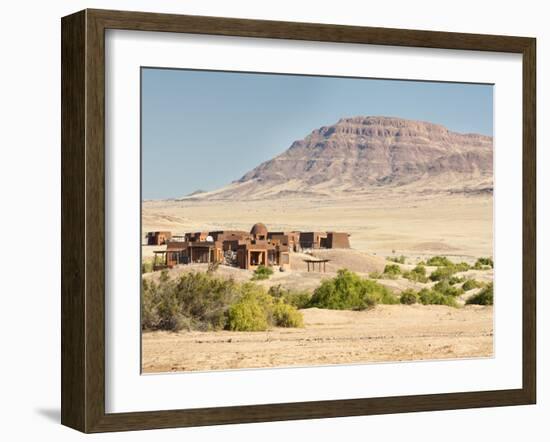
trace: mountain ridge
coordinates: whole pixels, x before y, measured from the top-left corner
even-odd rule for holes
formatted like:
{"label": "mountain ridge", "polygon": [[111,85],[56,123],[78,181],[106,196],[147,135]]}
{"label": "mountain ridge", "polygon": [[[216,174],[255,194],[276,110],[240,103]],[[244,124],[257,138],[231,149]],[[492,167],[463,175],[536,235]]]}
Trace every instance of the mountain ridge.
{"label": "mountain ridge", "polygon": [[438,191],[444,190],[450,192],[492,192],[493,158],[493,140],[490,136],[472,133],[463,134],[451,131],[444,126],[429,122],[382,116],[355,116],[342,118],[334,124],[319,127],[302,139],[295,141],[282,153],[250,170],[239,179],[220,189],[204,193],[195,197],[209,199],[299,197],[346,195],[371,191],[376,189],[420,185],[429,189],[430,185],[437,186]]}

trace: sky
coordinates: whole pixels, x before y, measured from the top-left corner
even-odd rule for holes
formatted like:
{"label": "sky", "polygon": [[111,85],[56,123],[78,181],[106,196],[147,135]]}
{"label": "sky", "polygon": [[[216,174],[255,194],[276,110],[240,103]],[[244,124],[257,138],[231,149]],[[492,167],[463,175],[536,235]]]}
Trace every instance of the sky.
{"label": "sky", "polygon": [[356,116],[392,116],[441,124],[453,131],[464,133],[478,133],[493,136],[493,89],[491,85],[370,79],[204,71],[176,69],[142,68],[141,97],[142,126],[142,196],[143,200],[181,197],[197,190],[214,190],[230,183],[261,163],[283,152],[296,140],[301,139],[319,127],[334,124],[341,118]]}

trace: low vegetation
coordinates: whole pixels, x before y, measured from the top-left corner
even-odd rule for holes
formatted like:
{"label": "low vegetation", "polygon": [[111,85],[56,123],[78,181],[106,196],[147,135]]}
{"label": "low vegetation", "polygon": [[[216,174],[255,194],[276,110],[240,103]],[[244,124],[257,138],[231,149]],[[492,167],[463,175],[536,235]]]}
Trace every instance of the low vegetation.
{"label": "low vegetation", "polygon": [[403,277],[409,280],[422,283],[427,283],[429,279],[426,275],[426,269],[424,265],[419,264],[411,270],[403,273]]}
{"label": "low vegetation", "polygon": [[465,291],[460,287],[455,287],[451,281],[452,280],[443,280],[438,282],[438,283],[434,285],[433,290],[447,296],[452,296],[454,297],[462,295]]}
{"label": "low vegetation", "polygon": [[196,330],[203,331],[228,329],[226,330],[255,331],[266,330],[273,326],[293,327],[303,325],[302,315],[295,306],[287,302],[285,298],[276,299],[263,288],[253,283],[240,284],[230,279],[219,278],[210,272],[188,272],[175,280],[169,279],[167,272],[162,272],[158,282],[142,279],[142,330]]}
{"label": "low vegetation", "polygon": [[401,264],[405,264],[406,260],[406,256],[402,255],[398,257],[395,256],[389,257],[388,256],[387,260],[393,262]]}
{"label": "low vegetation", "polygon": [[269,295],[261,288],[255,285],[249,284],[242,285],[243,292],[239,300],[230,306],[228,312],[227,329],[235,331],[263,331],[268,329],[272,323],[273,298]]}
{"label": "low vegetation", "polygon": [[426,265],[431,266],[445,267],[452,266],[453,262],[448,259],[447,257],[443,256],[433,256],[426,261]]}
{"label": "low vegetation", "polygon": [[268,279],[273,273],[273,269],[270,267],[268,267],[261,265],[254,270],[254,275],[252,276],[252,280],[263,280]]}
{"label": "low vegetation", "polygon": [[458,277],[454,275],[448,279],[449,284],[453,285],[462,283],[467,279],[464,277]]}
{"label": "low vegetation", "polygon": [[314,292],[309,305],[311,307],[342,310],[346,309],[353,310],[362,310],[374,307],[377,304],[395,304],[399,302],[398,298],[394,295],[385,287],[374,281],[362,278],[355,273],[345,269],[341,269],[334,278],[324,280],[321,284]]}
{"label": "low vegetation", "polygon": [[400,303],[402,304],[409,305],[416,304],[418,301],[418,295],[415,291],[411,289],[406,289],[408,290],[403,291],[400,296]]}
{"label": "low vegetation", "polygon": [[458,304],[454,296],[444,295],[446,294],[441,293],[436,290],[432,290],[425,288],[418,292],[418,296],[419,302],[425,305],[444,305],[452,307],[458,307]]}
{"label": "low vegetation", "polygon": [[468,291],[477,288],[483,287],[483,283],[480,282],[474,279],[466,279],[462,285],[462,289],[465,291]]}
{"label": "low vegetation", "polygon": [[299,309],[307,308],[309,306],[312,295],[309,291],[305,290],[292,290],[284,288],[280,285],[270,287],[268,292],[273,298],[277,299],[281,299],[288,304],[295,307]]}
{"label": "low vegetation", "polygon": [[142,274],[149,273],[151,273],[153,270],[153,262],[150,260],[143,260],[142,263]]}
{"label": "low vegetation", "polygon": [[400,266],[396,264],[389,264],[385,266],[383,273],[377,272],[372,272],[369,274],[369,278],[374,279],[397,279],[402,273]]}
{"label": "low vegetation", "polygon": [[448,279],[454,275],[455,272],[456,274],[456,269],[452,266],[448,266],[446,267],[440,267],[430,274],[429,280],[434,281],[434,282],[443,280]]}
{"label": "low vegetation", "polygon": [[273,307],[272,316],[273,314],[273,321],[277,326],[282,327],[289,327],[300,328],[304,326],[302,314],[294,307],[292,305],[281,302],[276,302]]}
{"label": "low vegetation", "polygon": [[473,267],[474,269],[479,270],[486,270],[494,268],[494,263],[492,258],[490,257],[479,257]]}
{"label": "low vegetation", "polygon": [[489,283],[483,290],[467,299],[466,304],[489,305],[493,305],[493,283]]}
{"label": "low vegetation", "polygon": [[396,264],[389,264],[385,266],[383,274],[383,277],[389,279],[395,279],[400,276],[402,272],[400,266]]}

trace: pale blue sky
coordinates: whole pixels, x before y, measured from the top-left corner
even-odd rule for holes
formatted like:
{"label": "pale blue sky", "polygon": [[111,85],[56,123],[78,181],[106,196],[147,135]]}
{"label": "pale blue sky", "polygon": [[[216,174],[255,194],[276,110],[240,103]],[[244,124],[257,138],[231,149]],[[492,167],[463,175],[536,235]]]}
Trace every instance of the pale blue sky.
{"label": "pale blue sky", "polygon": [[142,68],[142,199],[155,199],[181,197],[198,189],[212,190],[228,184],[259,164],[286,150],[294,140],[303,138],[316,128],[336,123],[340,118],[362,115],[390,116],[427,121],[444,125],[453,131],[493,135],[493,89],[492,85],[325,77]]}

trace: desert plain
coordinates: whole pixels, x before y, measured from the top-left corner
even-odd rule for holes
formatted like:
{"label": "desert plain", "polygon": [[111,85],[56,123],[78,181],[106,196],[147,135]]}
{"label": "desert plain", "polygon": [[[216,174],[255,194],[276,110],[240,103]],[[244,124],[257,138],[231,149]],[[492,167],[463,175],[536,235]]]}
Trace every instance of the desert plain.
{"label": "desert plain", "polygon": [[[364,277],[383,270],[389,258],[404,255],[407,263],[400,265],[403,270],[409,270],[418,262],[434,255],[444,255],[456,262],[465,261],[472,265],[479,256],[492,256],[493,197],[482,192],[465,193],[433,192],[424,193],[415,184],[394,189],[379,189],[350,197],[308,198],[304,195],[293,198],[238,201],[192,198],[143,202],[143,231],[170,230],[176,234],[192,231],[224,229],[248,230],[255,222],[263,222],[272,230],[329,230],[350,232],[351,250],[314,250],[313,256],[328,259],[326,273],[307,272],[302,253],[292,253],[289,272],[275,272],[268,280],[257,282],[266,287],[277,285],[288,288],[314,290],[324,278],[334,277],[338,268],[346,268]],[[274,328],[264,332],[202,331],[145,331],[142,336],[142,369],[144,373],[217,370],[248,368],[321,365],[417,360],[488,357],[493,356],[493,306],[464,305],[465,299],[480,289],[475,289],[459,297],[460,308],[437,305],[379,305],[366,311],[344,311],[313,308],[301,310],[304,318],[304,328]],[[378,281],[397,294],[408,288],[419,289],[426,285],[401,278]],[[253,277],[250,271],[221,266],[216,271],[218,275],[244,282]],[[469,270],[456,274],[484,282],[492,282],[493,270]],[[191,271],[206,271],[206,265],[178,265],[169,271],[172,276]],[[147,259],[164,246],[143,246],[143,258]],[[157,279],[160,272],[153,272],[143,277]]]}

